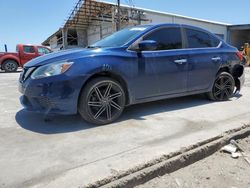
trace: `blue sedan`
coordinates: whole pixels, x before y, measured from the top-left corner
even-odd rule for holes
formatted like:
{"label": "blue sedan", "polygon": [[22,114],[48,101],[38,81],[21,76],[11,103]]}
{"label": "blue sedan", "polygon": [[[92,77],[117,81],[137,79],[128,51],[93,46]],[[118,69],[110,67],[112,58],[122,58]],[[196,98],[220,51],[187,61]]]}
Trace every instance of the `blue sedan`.
{"label": "blue sedan", "polygon": [[206,93],[209,99],[217,101],[224,101],[232,97],[233,93],[240,90],[244,81],[244,66],[242,62],[243,58],[236,48],[231,46],[215,35],[203,29],[187,25],[173,24],[160,24],[156,25],[145,25],[126,28],[107,37],[84,49],[76,49],[57,52],[34,59],[25,65],[19,81],[19,90],[23,94],[19,99],[26,110],[48,114],[75,114],[79,112],[82,117],[87,121],[93,124],[107,124],[116,120],[122,113],[124,108],[129,105],[175,97],[204,93]]}

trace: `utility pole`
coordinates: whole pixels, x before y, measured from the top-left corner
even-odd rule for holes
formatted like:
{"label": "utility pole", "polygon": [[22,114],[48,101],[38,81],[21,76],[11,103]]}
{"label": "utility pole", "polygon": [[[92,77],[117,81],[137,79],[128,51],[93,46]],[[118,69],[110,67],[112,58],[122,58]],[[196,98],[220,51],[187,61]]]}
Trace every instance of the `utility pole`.
{"label": "utility pole", "polygon": [[140,10],[138,13],[138,25],[141,25],[141,20],[142,12]]}
{"label": "utility pole", "polygon": [[120,8],[120,0],[117,0],[118,9],[117,14],[118,14],[117,19],[118,17],[116,28],[117,31],[119,31],[121,27],[121,18],[120,11],[121,13]]}

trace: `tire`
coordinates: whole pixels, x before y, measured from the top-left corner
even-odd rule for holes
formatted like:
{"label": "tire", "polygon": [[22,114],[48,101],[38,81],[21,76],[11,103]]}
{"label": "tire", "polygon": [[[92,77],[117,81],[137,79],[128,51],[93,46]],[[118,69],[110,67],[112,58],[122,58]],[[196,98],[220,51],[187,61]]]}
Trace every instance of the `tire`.
{"label": "tire", "polygon": [[118,119],[122,113],[125,106],[126,99],[124,90],[120,83],[110,78],[106,77],[101,77],[90,81],[83,89],[81,93],[79,102],[78,106],[78,110],[83,119],[92,124],[103,125],[111,123]]}
{"label": "tire", "polygon": [[232,75],[226,72],[222,72],[218,74],[213,85],[212,91],[210,91],[207,95],[210,100],[217,101],[225,101],[229,100],[232,96],[234,92],[235,87],[235,83],[234,79]]}
{"label": "tire", "polygon": [[6,60],[2,65],[2,69],[6,72],[16,72],[18,68],[18,63],[14,60]]}

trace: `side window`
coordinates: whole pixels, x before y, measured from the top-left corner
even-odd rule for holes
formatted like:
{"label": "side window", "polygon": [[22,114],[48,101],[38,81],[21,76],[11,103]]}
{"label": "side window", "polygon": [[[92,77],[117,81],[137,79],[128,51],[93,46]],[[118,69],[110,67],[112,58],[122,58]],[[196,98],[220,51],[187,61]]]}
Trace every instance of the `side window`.
{"label": "side window", "polygon": [[44,48],[38,47],[38,53],[41,54],[45,54]]}
{"label": "side window", "polygon": [[35,53],[35,50],[33,46],[24,46],[23,48],[25,53]]}
{"label": "side window", "polygon": [[45,55],[46,54],[51,53],[51,51],[46,48],[44,48]]}
{"label": "side window", "polygon": [[41,54],[47,54],[51,52],[46,48],[42,47],[38,47],[38,53]]}
{"label": "side window", "polygon": [[213,47],[217,47],[220,43],[221,41],[217,38],[213,36],[210,36],[212,44]]}
{"label": "side window", "polygon": [[188,48],[204,48],[211,47],[213,46],[209,34],[208,34],[204,32],[191,29],[186,29],[187,40],[188,44]]}
{"label": "side window", "polygon": [[182,41],[181,32],[180,28],[165,28],[161,29],[154,31],[148,35],[143,38],[143,40],[153,40],[157,42],[158,43],[158,47],[157,50],[166,50],[177,49],[181,49],[182,47]]}

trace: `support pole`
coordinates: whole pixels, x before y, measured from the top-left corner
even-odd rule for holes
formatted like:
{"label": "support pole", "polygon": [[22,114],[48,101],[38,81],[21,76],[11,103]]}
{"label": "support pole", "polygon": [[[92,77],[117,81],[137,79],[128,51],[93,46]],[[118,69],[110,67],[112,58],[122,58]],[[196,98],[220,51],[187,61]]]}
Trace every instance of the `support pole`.
{"label": "support pole", "polygon": [[121,17],[120,12],[121,12],[120,9],[120,0],[117,0],[118,9],[117,14],[118,14],[117,18],[118,18],[117,22],[117,26],[116,30],[119,31],[121,27],[121,19],[120,15]]}
{"label": "support pole", "polygon": [[67,42],[68,34],[68,29],[67,28],[63,28],[62,31],[62,35],[63,45],[63,49],[67,49],[68,45],[68,40]]}

